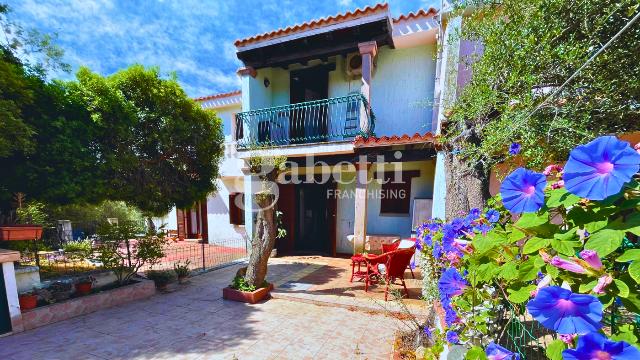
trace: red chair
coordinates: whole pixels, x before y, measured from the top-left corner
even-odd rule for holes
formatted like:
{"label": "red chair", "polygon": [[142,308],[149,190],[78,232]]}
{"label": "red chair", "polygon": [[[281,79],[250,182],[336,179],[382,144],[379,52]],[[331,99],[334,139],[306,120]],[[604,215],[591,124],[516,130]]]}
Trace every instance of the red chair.
{"label": "red chair", "polygon": [[414,254],[415,250],[414,248],[397,250],[377,256],[371,256],[366,258],[367,262],[367,277],[365,281],[365,291],[367,291],[369,283],[372,282],[373,278],[384,278],[386,283],[385,292],[385,301],[387,301],[389,284],[394,282],[398,279],[400,280],[407,297],[409,296],[408,290],[405,283],[404,274]]}
{"label": "red chair", "polygon": [[[415,250],[415,245],[416,239],[414,238],[402,240],[397,240],[390,244],[382,244],[382,249],[383,253],[387,253],[393,251],[401,249],[407,249],[411,248]],[[410,265],[408,267],[411,272],[412,278],[416,279],[413,270]]]}

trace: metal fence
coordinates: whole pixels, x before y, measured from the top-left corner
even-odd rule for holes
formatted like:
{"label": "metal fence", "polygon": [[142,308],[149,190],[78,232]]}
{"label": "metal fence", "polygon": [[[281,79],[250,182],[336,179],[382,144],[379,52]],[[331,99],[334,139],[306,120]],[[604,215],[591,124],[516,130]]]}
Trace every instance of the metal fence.
{"label": "metal fence", "polygon": [[[203,243],[184,241],[169,241],[164,248],[164,256],[156,263],[152,265],[145,265],[141,268],[140,273],[151,269],[158,270],[173,270],[176,264],[187,265],[191,271],[207,271],[230,265],[248,258],[248,240],[244,238],[235,238],[233,239],[218,239],[210,243]],[[31,246],[21,249],[21,257],[20,264],[24,266],[38,266],[40,270],[40,275],[43,280],[84,273],[102,268],[102,264],[97,259],[99,255],[99,248],[95,242],[90,253],[66,252],[62,249],[57,250],[37,249]],[[132,248],[136,240],[131,240]]]}

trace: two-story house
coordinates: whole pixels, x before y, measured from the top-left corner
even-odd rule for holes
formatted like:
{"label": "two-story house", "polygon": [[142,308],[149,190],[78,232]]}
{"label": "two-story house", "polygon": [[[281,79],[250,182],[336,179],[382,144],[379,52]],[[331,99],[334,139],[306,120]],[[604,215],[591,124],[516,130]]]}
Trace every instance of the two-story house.
{"label": "two-story house", "polygon": [[[419,222],[431,217],[436,161],[436,152],[432,133],[435,129],[434,89],[436,82],[437,35],[439,30],[435,17],[437,12],[431,9],[392,18],[387,4],[380,4],[254,36],[236,41],[237,55],[245,66],[238,71],[242,84],[242,111],[237,114],[233,134],[237,144],[237,157],[246,161],[255,156],[286,156],[289,167],[278,183],[277,209],[283,212],[282,221],[288,235],[276,243],[279,253],[298,252],[313,252],[329,254],[352,253],[375,248],[375,241],[392,237],[408,237]],[[246,233],[252,234],[257,208],[251,196],[244,196]],[[244,194],[254,194],[263,186],[255,176],[245,171]]]}

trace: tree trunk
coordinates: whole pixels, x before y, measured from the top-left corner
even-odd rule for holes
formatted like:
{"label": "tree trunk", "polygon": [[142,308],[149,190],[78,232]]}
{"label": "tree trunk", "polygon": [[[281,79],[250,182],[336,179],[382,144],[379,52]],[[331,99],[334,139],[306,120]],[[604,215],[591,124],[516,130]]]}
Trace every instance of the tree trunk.
{"label": "tree trunk", "polygon": [[276,234],[276,219],[274,206],[271,206],[274,200],[274,195],[262,193],[256,196],[256,202],[259,209],[256,222],[255,231],[255,235],[252,239],[251,252],[246,272],[245,279],[248,283],[253,285],[257,288],[262,287],[266,277],[268,259],[275,244]]}
{"label": "tree trunk", "polygon": [[464,216],[473,208],[477,208],[482,209],[490,197],[489,186],[489,171],[483,167],[480,163],[472,163],[467,159],[456,155],[448,151],[445,156],[446,192],[446,220],[449,221],[456,217]]}

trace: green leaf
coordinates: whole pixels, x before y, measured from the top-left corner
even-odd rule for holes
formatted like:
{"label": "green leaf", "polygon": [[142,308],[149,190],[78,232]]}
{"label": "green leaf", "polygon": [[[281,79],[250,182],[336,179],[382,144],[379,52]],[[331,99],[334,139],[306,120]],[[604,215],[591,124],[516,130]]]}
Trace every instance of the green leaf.
{"label": "green leaf", "polygon": [[595,250],[600,257],[604,257],[617,249],[622,243],[625,233],[624,231],[607,228],[605,228],[592,234],[585,245],[585,249]]}
{"label": "green leaf", "polygon": [[561,241],[556,239],[552,239],[551,242],[551,247],[555,250],[564,255],[570,256],[575,254],[575,248],[581,247],[581,243],[578,241]]}
{"label": "green leaf", "polygon": [[537,237],[532,237],[525,243],[523,249],[523,253],[528,254],[536,252],[541,249],[546,247],[551,243],[550,239],[541,238]]}
{"label": "green leaf", "polygon": [[501,267],[500,274],[501,277],[506,280],[512,280],[517,278],[519,273],[515,262],[508,262]]}
{"label": "green leaf", "polygon": [[541,268],[536,266],[536,258],[531,258],[521,264],[518,269],[518,276],[519,280],[524,281],[528,281],[532,280],[536,278],[538,273]]}
{"label": "green leaf", "polygon": [[633,313],[640,313],[640,295],[636,292],[632,292],[625,298],[620,298],[621,301],[627,310]]}
{"label": "green leaf", "polygon": [[545,268],[545,272],[551,276],[553,278],[557,278],[560,274],[560,272],[558,268],[554,266],[550,265],[546,265]]}
{"label": "green leaf", "polygon": [[629,292],[630,290],[628,285],[623,281],[618,279],[614,279],[614,282],[618,290],[618,295],[623,298],[625,298],[629,296]]}
{"label": "green leaf", "polygon": [[[488,282],[492,280],[496,273],[500,270],[497,264],[493,263],[486,263],[478,266],[475,278],[475,283],[484,282]],[[472,282],[474,280],[472,276],[471,278]]]}
{"label": "green leaf", "polygon": [[581,283],[579,287],[579,292],[582,293],[587,293],[591,291],[596,285],[598,281],[596,280],[586,283]]}
{"label": "green leaf", "polygon": [[505,233],[501,231],[492,231],[484,235],[481,234],[476,236],[473,240],[473,245],[476,251],[480,254],[485,253],[496,247],[507,243],[507,238]]}
{"label": "green leaf", "polygon": [[536,287],[536,285],[525,285],[518,288],[512,289],[510,288],[506,290],[509,292],[509,300],[515,303],[523,303],[529,299],[531,295],[531,291],[533,291]]}
{"label": "green leaf", "polygon": [[558,207],[562,205],[566,208],[572,206],[580,200],[580,197],[577,196],[570,193],[564,188],[560,188],[558,189],[552,190],[548,192],[549,196],[546,202],[546,206],[553,208]]}
{"label": "green leaf", "polygon": [[514,225],[514,227],[525,230],[525,232],[532,233],[536,234],[543,237],[548,236],[552,236],[556,231],[557,233],[558,226],[550,223],[549,220],[549,212],[544,212],[540,214],[534,213],[524,213],[518,220]]}
{"label": "green leaf", "polygon": [[618,333],[612,335],[609,339],[616,341],[625,341],[631,344],[636,344],[638,340],[634,333],[634,326],[630,324],[623,324],[618,327]]}
{"label": "green leaf", "polygon": [[618,257],[615,261],[620,262],[627,262],[631,261],[640,260],[640,249],[632,249],[625,251],[622,255]]}
{"label": "green leaf", "polygon": [[638,283],[640,283],[640,261],[635,261],[631,263],[631,264],[628,268],[628,272],[631,277]]}
{"label": "green leaf", "polygon": [[481,347],[477,346],[474,346],[470,349],[469,349],[465,355],[465,360],[486,360],[487,358],[485,352]]}
{"label": "green leaf", "polygon": [[546,352],[547,357],[551,360],[562,360],[562,353],[566,348],[566,344],[561,340],[558,339],[551,342],[547,345]]}

